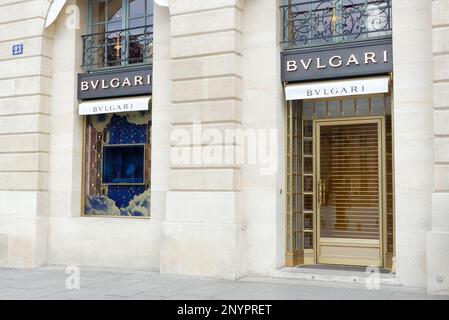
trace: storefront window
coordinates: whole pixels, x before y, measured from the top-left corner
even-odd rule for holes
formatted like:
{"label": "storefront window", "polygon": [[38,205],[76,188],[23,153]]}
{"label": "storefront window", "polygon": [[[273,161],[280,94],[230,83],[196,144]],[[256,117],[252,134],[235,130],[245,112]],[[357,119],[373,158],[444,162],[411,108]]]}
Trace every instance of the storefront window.
{"label": "storefront window", "polygon": [[150,183],[151,167],[151,111],[139,112],[86,116],[85,145],[85,204],[84,208],[86,216],[115,216],[150,217],[151,195]]}
{"label": "storefront window", "polygon": [[[385,160],[385,173],[383,189],[385,190],[386,266],[391,266],[394,253],[394,204],[391,99],[391,94],[374,94],[355,97],[336,97],[329,99],[295,100],[288,103],[286,118],[287,127],[286,168],[286,266],[296,266],[304,264],[316,264],[319,251],[319,238],[326,228],[351,228],[357,232],[368,234],[372,222],[379,224],[380,218],[374,221],[368,213],[375,209],[379,212],[379,207],[373,206],[369,197],[374,197],[369,192],[380,190],[379,171],[375,171],[371,156],[380,149]],[[380,131],[376,131],[376,140],[373,144],[372,132],[348,131],[339,135],[335,134],[328,139],[318,140],[324,130],[317,125],[326,123],[331,127],[345,128],[340,123],[354,123],[364,130],[368,127],[362,122],[371,119],[383,119],[385,146],[379,149],[377,144]],[[321,218],[340,207],[341,216],[331,221]],[[333,183],[327,178],[319,178],[334,171]],[[326,201],[335,201],[330,205],[324,206]],[[323,150],[330,150],[326,159]],[[333,198],[328,196],[333,189]],[[357,202],[361,197],[365,197],[362,202]],[[371,186],[374,180],[378,185]],[[365,160],[364,166],[359,165]],[[356,213],[362,214],[361,219]],[[333,157],[332,163],[328,160]],[[366,222],[369,218],[373,221]],[[379,234],[379,229],[374,230]]]}
{"label": "storefront window", "polygon": [[90,0],[88,35],[83,36],[84,44],[84,67],[89,71],[102,68],[123,66],[140,63],[151,63],[152,54],[153,14],[153,0]]}

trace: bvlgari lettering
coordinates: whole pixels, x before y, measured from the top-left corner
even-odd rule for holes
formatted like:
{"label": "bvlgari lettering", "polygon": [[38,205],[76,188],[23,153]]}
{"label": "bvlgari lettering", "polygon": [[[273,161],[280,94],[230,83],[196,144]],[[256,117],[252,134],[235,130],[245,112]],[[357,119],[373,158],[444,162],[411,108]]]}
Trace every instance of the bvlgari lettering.
{"label": "bvlgari lettering", "polygon": [[129,78],[125,78],[123,81],[122,85],[123,87],[127,86],[131,86],[131,80],[130,82]]}
{"label": "bvlgari lettering", "polygon": [[102,85],[102,89],[108,89],[109,87],[110,86],[106,85],[106,81],[104,80],[101,81]]}
{"label": "bvlgari lettering", "polygon": [[144,111],[148,110],[149,106],[150,96],[143,96],[138,98],[111,99],[103,100],[96,100],[88,101],[80,103],[79,108],[79,115],[85,115],[103,114],[114,113],[129,112],[140,111]]}
{"label": "bvlgari lettering", "polygon": [[355,55],[353,54],[351,54],[350,59],[349,57],[347,64],[345,65],[350,66],[352,64],[358,65],[360,64],[357,59]]}
{"label": "bvlgari lettering", "polygon": [[290,101],[292,100],[313,99],[362,95],[386,93],[389,92],[389,86],[390,78],[387,76],[376,76],[378,77],[366,78],[359,78],[335,81],[306,82],[299,84],[290,84],[285,87],[286,100]]}
{"label": "bvlgari lettering", "polygon": [[305,60],[301,60],[301,62],[305,70],[308,70],[312,62],[312,59],[308,59],[307,65],[304,61]]}
{"label": "bvlgari lettering", "polygon": [[333,56],[329,61],[329,65],[332,67],[336,68],[341,66],[343,64],[341,56]]}
{"label": "bvlgari lettering", "polygon": [[143,82],[143,77],[141,76],[136,76],[135,79],[135,85],[141,85],[145,84]]}
{"label": "bvlgari lettering", "polygon": [[150,85],[151,85],[151,76],[148,75],[146,78],[146,83],[144,81],[144,77],[140,76],[136,76],[132,78],[126,77],[124,79],[114,78],[109,81],[102,79],[103,80],[87,81],[81,81],[81,91],[96,90],[99,88],[104,89],[124,87],[135,86],[142,86],[146,84]]}
{"label": "bvlgari lettering", "polygon": [[133,105],[134,104],[130,103],[129,104],[125,103],[126,104],[113,104],[109,105],[97,106],[92,107],[92,110],[94,114],[99,114],[117,112],[132,111],[133,109]]}
{"label": "bvlgari lettering", "polygon": [[296,71],[298,68],[296,61],[287,61],[287,71],[289,72]]}
{"label": "bvlgari lettering", "polygon": [[365,87],[366,86],[363,85],[359,86],[343,87],[327,88],[319,89],[307,90],[307,96],[310,97],[321,96],[319,97],[328,96],[344,95],[351,94],[361,94],[365,92]]}
{"label": "bvlgari lettering", "polygon": [[321,62],[321,58],[317,58],[317,68],[319,69],[323,69],[327,67],[328,66],[324,64],[324,66]]}
{"label": "bvlgari lettering", "polygon": [[104,98],[136,97],[139,96],[150,95],[152,91],[152,69],[147,66],[139,67],[140,68],[135,67],[128,69],[117,69],[112,71],[108,71],[103,73],[97,72],[86,73],[78,75],[78,100],[85,101]]}
{"label": "bvlgari lettering", "polygon": [[286,60],[286,72],[293,72],[302,70],[304,71],[308,71],[313,68],[318,69],[325,69],[329,67],[334,68],[340,68],[344,66],[348,67],[353,66],[365,65],[374,64],[378,64],[380,60],[384,63],[389,63],[389,55],[387,49],[381,53],[377,54],[374,52],[365,52],[362,54],[350,54],[345,57],[342,55],[335,55],[327,59],[320,57],[295,60]]}
{"label": "bvlgari lettering", "polygon": [[306,47],[299,50],[290,50],[281,53],[282,68],[281,81],[291,83],[303,81],[315,81],[327,79],[333,79],[362,76],[387,74],[393,71],[393,50],[391,42],[382,40],[376,43],[366,45],[362,45],[358,43],[350,44],[339,44],[334,46],[324,47]]}
{"label": "bvlgari lettering", "polygon": [[372,52],[368,52],[366,53],[365,54],[365,64],[368,64],[370,62],[377,63],[376,56],[376,54]]}
{"label": "bvlgari lettering", "polygon": [[111,87],[114,88],[118,88],[120,85],[120,80],[119,78],[115,78],[111,80]]}

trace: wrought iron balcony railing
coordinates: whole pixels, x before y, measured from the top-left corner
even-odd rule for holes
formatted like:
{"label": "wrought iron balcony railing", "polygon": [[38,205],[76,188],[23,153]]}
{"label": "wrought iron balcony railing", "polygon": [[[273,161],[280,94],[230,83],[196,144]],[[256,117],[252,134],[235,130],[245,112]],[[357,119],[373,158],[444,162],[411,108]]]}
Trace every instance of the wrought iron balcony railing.
{"label": "wrought iron balcony railing", "polygon": [[288,5],[281,6],[282,19],[283,23],[283,42],[284,49],[299,48],[305,48],[335,44],[391,37],[392,31],[391,18],[392,14],[391,4],[391,0],[290,0]]}
{"label": "wrought iron balcony railing", "polygon": [[125,66],[136,64],[151,64],[153,56],[153,25],[132,28],[91,34],[82,36],[83,42],[83,68],[88,72],[101,69]]}

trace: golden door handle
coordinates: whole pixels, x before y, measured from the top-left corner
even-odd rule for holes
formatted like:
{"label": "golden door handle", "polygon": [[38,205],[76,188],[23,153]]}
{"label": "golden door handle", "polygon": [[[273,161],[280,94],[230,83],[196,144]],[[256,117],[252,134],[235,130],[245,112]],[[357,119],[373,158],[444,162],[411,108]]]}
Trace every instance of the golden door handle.
{"label": "golden door handle", "polygon": [[321,207],[326,205],[326,185],[325,180],[321,179],[320,178],[319,185],[319,203]]}

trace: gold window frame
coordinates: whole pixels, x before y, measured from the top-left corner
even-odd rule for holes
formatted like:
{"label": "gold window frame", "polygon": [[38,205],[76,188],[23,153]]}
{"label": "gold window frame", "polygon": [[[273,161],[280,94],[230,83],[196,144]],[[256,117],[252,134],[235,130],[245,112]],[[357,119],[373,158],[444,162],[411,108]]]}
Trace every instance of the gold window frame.
{"label": "gold window frame", "polygon": [[[302,100],[286,101],[286,108],[285,124],[286,132],[286,159],[285,163],[286,167],[285,219],[285,239],[286,243],[285,254],[285,265],[289,267],[301,265],[305,265],[316,264],[317,260],[316,249],[317,242],[316,187],[316,159],[315,114],[314,117],[313,134],[314,158],[313,162],[314,184],[314,196],[313,203],[314,207],[313,224],[314,233],[313,242],[313,249],[294,248],[291,234],[292,220],[290,210],[292,206],[292,186],[291,169],[294,165],[292,162],[293,158],[289,153],[292,149],[293,142],[291,138],[293,122],[291,118],[295,108],[298,108],[297,104],[311,101],[315,102],[355,99],[353,100],[369,98],[369,116],[363,117],[357,117],[353,116],[328,119],[337,121],[342,120],[372,119],[379,116],[373,116],[371,110],[372,106],[371,98],[378,96],[384,95],[384,114],[380,117],[384,119],[382,127],[385,129],[382,135],[384,149],[382,155],[384,168],[388,169],[388,162],[390,162],[389,174],[391,175],[391,186],[388,188],[386,182],[383,192],[388,194],[382,196],[386,205],[389,197],[392,197],[388,205],[392,208],[385,209],[383,214],[387,216],[383,220],[383,224],[382,245],[386,247],[383,249],[383,267],[395,271],[396,241],[395,193],[394,128],[394,98],[393,91],[391,87],[392,82],[391,80],[389,93],[384,94],[378,94],[354,96],[338,97],[308,100]],[[388,210],[391,210],[391,219],[390,224],[391,234],[389,233],[388,216]],[[301,214],[302,220],[302,227],[304,227],[304,209]],[[356,102],[354,104],[354,115],[357,109]],[[387,110],[388,106],[386,99],[389,99],[389,110]],[[389,251],[387,247],[390,244],[391,250]],[[341,102],[339,110],[343,109]],[[327,108],[327,114],[329,117],[329,108]],[[384,150],[388,146],[391,150]],[[301,233],[304,235],[304,228]],[[385,119],[387,114],[389,119]],[[391,126],[388,132],[388,126]],[[323,121],[327,119],[320,119]]]}
{"label": "gold window frame", "polygon": [[[82,155],[81,186],[81,200],[80,217],[85,218],[93,218],[126,219],[149,220],[151,219],[151,215],[149,216],[128,216],[106,215],[85,215],[85,200],[87,192],[86,187],[87,160],[86,151],[87,142],[86,144],[87,116],[83,116],[82,125],[83,125],[82,136]],[[149,189],[151,189],[151,183],[152,153],[152,130],[153,128],[151,119],[148,131],[149,136],[148,138],[149,144],[145,147],[144,154],[145,157],[144,162],[145,166],[148,162],[149,168],[145,167],[144,170],[145,172],[145,176],[148,177],[149,184]],[[101,172],[102,170],[103,163],[101,161]],[[148,111],[152,113],[152,108]]]}

